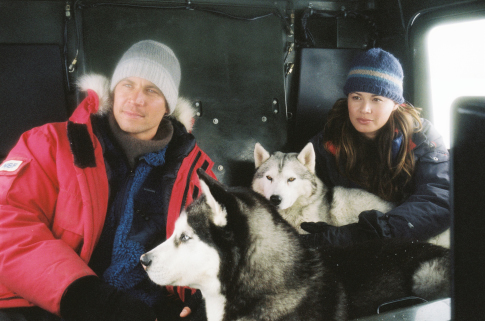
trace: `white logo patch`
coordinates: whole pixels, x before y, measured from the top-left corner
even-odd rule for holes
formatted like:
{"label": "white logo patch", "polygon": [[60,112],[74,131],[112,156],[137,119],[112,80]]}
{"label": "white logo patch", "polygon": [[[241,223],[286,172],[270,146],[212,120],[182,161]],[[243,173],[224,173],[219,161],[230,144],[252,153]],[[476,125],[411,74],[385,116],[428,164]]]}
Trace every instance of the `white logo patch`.
{"label": "white logo patch", "polygon": [[4,162],[0,167],[0,171],[3,171],[12,172],[17,170],[23,162],[24,161],[16,160],[11,160]]}

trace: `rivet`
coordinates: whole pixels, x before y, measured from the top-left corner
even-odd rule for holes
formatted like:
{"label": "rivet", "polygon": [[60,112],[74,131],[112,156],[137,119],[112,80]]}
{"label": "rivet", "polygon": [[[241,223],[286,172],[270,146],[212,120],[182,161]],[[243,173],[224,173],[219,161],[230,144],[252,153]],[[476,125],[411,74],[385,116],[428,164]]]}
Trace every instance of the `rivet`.
{"label": "rivet", "polygon": [[218,171],[223,171],[224,169],[225,168],[221,165],[220,165],[217,167]]}
{"label": "rivet", "polygon": [[213,120],[213,124],[218,124],[218,122],[219,122],[217,118],[214,118]]}
{"label": "rivet", "polygon": [[266,122],[267,121],[267,117],[266,116],[262,116],[262,122]]}

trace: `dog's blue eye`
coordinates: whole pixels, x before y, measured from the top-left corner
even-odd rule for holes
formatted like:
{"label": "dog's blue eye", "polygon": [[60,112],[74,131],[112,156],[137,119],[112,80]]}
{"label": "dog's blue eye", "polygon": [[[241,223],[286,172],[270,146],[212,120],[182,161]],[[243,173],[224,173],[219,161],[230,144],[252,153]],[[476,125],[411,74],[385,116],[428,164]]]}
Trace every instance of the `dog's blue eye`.
{"label": "dog's blue eye", "polygon": [[182,233],[180,237],[180,239],[182,242],[186,242],[191,239],[191,237],[183,233]]}

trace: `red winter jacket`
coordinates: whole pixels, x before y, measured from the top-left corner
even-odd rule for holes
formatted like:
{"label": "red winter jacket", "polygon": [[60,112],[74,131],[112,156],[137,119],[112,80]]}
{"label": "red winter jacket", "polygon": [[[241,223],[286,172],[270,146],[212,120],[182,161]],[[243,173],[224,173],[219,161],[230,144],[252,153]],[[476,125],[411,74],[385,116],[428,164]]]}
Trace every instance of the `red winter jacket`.
{"label": "red winter jacket", "polygon": [[[97,112],[100,105],[98,95],[90,90],[86,99],[81,103],[67,122],[48,124],[25,132],[0,167],[0,308],[22,307],[35,305],[59,315],[61,299],[67,287],[77,279],[94,273],[87,265],[100,237],[107,212],[108,196],[108,183],[101,145],[92,130],[90,115]],[[215,178],[211,170],[213,162],[196,146],[183,161],[175,181],[168,212],[167,237],[173,232],[173,226],[182,205],[191,203],[194,187],[200,188],[195,169],[201,167],[204,162],[209,162],[208,173]],[[79,146],[75,141],[77,136],[69,132],[73,124],[90,138],[92,146]],[[86,153],[94,156],[90,165],[80,164],[79,159],[86,159]],[[188,193],[184,193],[188,183]]]}

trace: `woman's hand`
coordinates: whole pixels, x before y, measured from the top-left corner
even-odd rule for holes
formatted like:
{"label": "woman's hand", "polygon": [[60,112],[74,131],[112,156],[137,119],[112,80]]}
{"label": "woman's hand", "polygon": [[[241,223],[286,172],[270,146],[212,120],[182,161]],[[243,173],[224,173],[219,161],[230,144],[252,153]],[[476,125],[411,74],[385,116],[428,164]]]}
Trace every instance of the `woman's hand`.
{"label": "woman's hand", "polygon": [[305,247],[316,248],[323,246],[346,246],[353,243],[353,236],[358,228],[357,223],[354,223],[338,227],[322,222],[303,222],[300,227],[311,234],[300,234],[299,236],[302,243]]}

